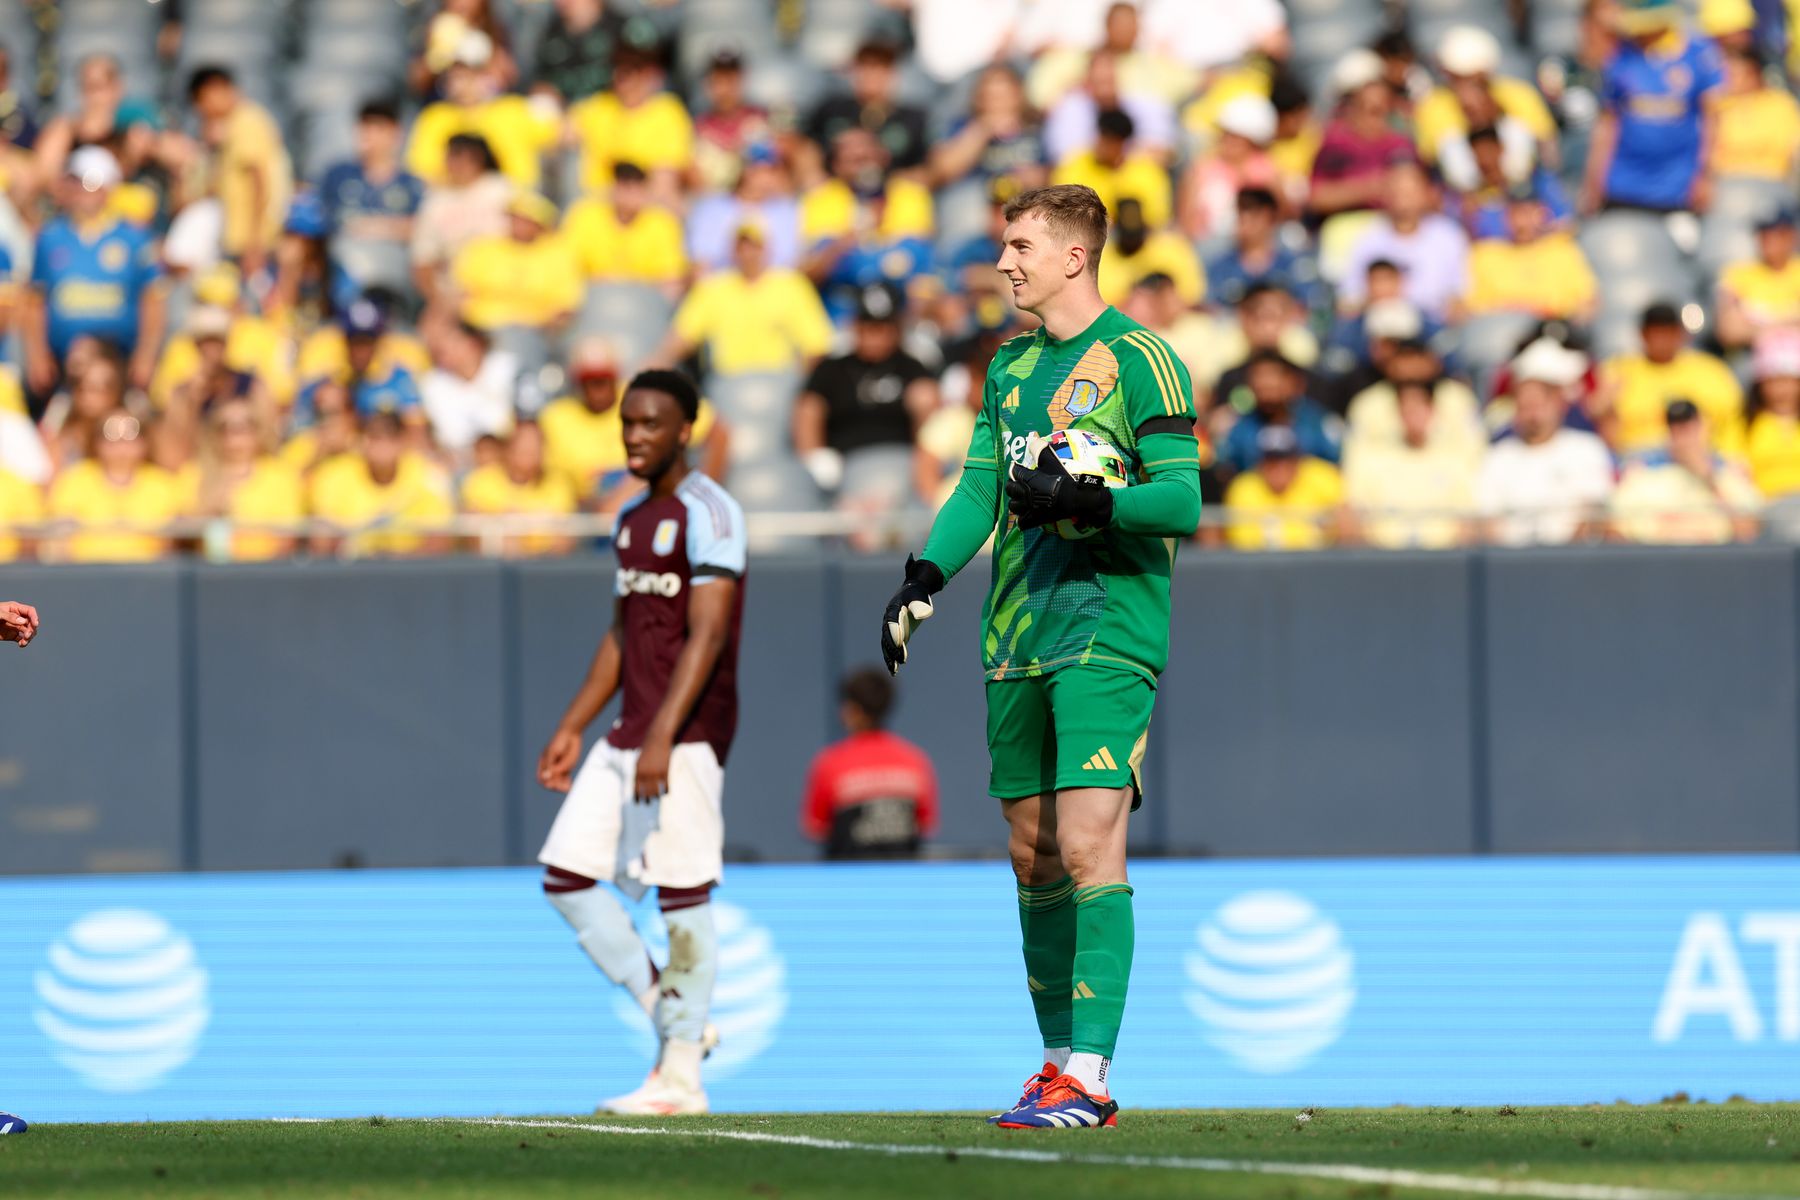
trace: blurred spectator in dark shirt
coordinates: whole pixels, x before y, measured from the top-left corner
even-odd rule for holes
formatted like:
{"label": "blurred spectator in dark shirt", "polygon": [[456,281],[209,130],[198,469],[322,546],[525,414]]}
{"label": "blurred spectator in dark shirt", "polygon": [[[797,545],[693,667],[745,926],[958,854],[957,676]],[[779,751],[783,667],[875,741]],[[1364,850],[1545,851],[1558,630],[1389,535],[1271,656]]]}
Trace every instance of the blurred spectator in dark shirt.
{"label": "blurred spectator in dark shirt", "polygon": [[553,92],[564,105],[609,88],[612,82],[612,56],[620,38],[626,21],[616,12],[607,10],[604,0],[553,0],[554,13],[537,46],[532,73],[532,86]]}
{"label": "blurred spectator in dark shirt", "polygon": [[1507,237],[1505,209],[1507,195],[1522,183],[1530,187],[1545,207],[1550,221],[1557,226],[1566,226],[1573,218],[1573,208],[1565,189],[1555,173],[1540,165],[1534,165],[1521,181],[1510,178],[1499,133],[1491,124],[1471,130],[1467,137],[1475,180],[1463,185],[1454,207],[1470,237],[1476,240]]}
{"label": "blurred spectator in dark shirt", "polygon": [[1231,246],[1208,261],[1206,271],[1208,297],[1214,305],[1230,308],[1240,304],[1252,285],[1270,283],[1300,298],[1309,311],[1317,311],[1326,301],[1317,266],[1310,255],[1292,249],[1283,241],[1278,198],[1268,187],[1248,187],[1238,191]]}
{"label": "blurred spectator in dark shirt", "polygon": [[924,365],[901,349],[904,298],[897,289],[882,284],[863,288],[858,300],[851,353],[823,360],[813,369],[795,405],[792,433],[795,452],[823,491],[834,494],[840,508],[874,516],[906,504],[915,487],[914,441],[918,429],[939,405],[938,381]]}
{"label": "blurred spectator in dark shirt", "polygon": [[1252,402],[1248,410],[1239,414],[1224,439],[1220,455],[1223,465],[1239,473],[1255,466],[1262,456],[1259,434],[1269,426],[1286,426],[1293,429],[1300,454],[1334,463],[1338,462],[1340,441],[1334,421],[1322,406],[1305,393],[1306,373],[1272,349],[1255,352],[1245,367],[1246,385]]}
{"label": "blurred spectator in dark shirt", "polygon": [[809,838],[825,843],[825,856],[836,860],[916,857],[922,841],[936,832],[938,817],[938,785],[930,759],[918,746],[884,729],[894,701],[893,682],[881,671],[870,666],[851,673],[841,685],[839,717],[849,736],[819,752],[812,763],[801,813],[801,828]]}
{"label": "blurred spectator in dark shirt", "polygon": [[828,98],[815,109],[807,125],[808,135],[821,146],[832,146],[845,130],[860,129],[873,133],[884,149],[893,169],[910,170],[924,165],[927,151],[927,118],[923,110],[897,101],[899,47],[886,40],[869,40],[857,49],[849,71],[850,93]]}
{"label": "blurred spectator in dark shirt", "polygon": [[397,106],[392,101],[371,101],[360,107],[356,129],[356,159],[335,164],[326,171],[317,189],[333,235],[357,241],[390,243],[403,246],[410,240],[413,219],[426,195],[424,182],[404,169],[401,163],[403,138]]}

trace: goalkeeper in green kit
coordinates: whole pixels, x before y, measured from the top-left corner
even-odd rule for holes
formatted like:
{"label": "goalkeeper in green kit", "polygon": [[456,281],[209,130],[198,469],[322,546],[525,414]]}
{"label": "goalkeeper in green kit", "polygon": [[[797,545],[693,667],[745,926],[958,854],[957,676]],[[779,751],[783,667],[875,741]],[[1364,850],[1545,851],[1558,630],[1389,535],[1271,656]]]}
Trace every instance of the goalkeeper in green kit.
{"label": "goalkeeper in green kit", "polygon": [[[994,536],[992,576],[981,631],[992,792],[1002,803],[1017,884],[1026,978],[1043,1041],[1044,1062],[1013,1109],[990,1120],[1006,1128],[1093,1128],[1117,1123],[1106,1077],[1123,1015],[1134,944],[1133,898],[1126,871],[1127,821],[1141,800],[1139,775],[1157,682],[1167,658],[1171,570],[1177,544],[1198,528],[1200,494],[1191,382],[1166,342],[1104,303],[1096,284],[1108,215],[1095,191],[1065,184],[1024,192],[1008,203],[999,270],[1010,281],[1016,306],[1039,317],[1043,327],[1003,343],[987,372],[983,401],[960,482],[936,518],[922,555],[907,561],[905,581],[883,614],[882,653],[891,672],[906,661],[910,637],[932,611],[932,597]],[[1095,435],[1124,458],[1126,487],[1108,487],[1095,472],[1064,469],[1083,433]]]}

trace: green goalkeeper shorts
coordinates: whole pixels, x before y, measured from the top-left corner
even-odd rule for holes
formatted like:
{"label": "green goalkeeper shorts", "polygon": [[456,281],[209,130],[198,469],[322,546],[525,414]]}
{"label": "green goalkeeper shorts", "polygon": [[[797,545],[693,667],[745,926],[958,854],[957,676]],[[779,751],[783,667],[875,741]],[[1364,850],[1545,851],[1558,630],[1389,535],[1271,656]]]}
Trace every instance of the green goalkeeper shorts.
{"label": "green goalkeeper shorts", "polygon": [[1132,786],[1134,811],[1142,799],[1141,768],[1155,693],[1153,683],[1138,673],[1088,664],[1067,667],[1049,674],[992,681],[987,684],[987,734],[991,761],[990,794],[1004,800],[1046,794],[1061,788]]}

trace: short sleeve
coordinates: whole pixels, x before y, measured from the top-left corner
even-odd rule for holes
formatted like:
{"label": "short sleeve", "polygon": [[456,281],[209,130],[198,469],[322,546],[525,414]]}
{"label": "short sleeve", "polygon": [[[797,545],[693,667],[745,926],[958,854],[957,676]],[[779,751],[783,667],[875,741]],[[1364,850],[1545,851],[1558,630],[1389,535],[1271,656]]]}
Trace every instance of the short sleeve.
{"label": "short sleeve", "polygon": [[140,289],[148,286],[158,280],[163,273],[157,246],[155,240],[147,236],[138,241],[133,253],[133,275],[135,285]]}
{"label": "short sleeve", "polygon": [[682,500],[687,509],[687,551],[692,582],[700,584],[715,578],[741,578],[747,566],[747,534],[743,513],[736,503],[717,486],[701,476],[693,476],[696,482],[682,489]]}
{"label": "short sleeve", "polygon": [[1129,425],[1135,430],[1147,422],[1167,418],[1195,419],[1192,384],[1185,365],[1162,338],[1146,330],[1135,330],[1115,340],[1112,345],[1119,364],[1119,386],[1122,390]]}
{"label": "short sleeve", "polygon": [[1696,104],[1723,86],[1725,81],[1723,59],[1716,43],[1706,41],[1697,44],[1694,58],[1695,72],[1693,88]]}

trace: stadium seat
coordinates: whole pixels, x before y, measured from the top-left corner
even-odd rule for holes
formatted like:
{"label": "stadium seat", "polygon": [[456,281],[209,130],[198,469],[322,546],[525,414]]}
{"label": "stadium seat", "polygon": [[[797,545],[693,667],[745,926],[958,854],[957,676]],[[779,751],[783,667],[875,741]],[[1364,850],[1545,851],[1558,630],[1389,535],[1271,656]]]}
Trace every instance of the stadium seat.
{"label": "stadium seat", "polygon": [[773,0],[688,0],[683,13],[682,36],[679,43],[678,72],[685,79],[698,79],[714,54],[721,49],[736,49],[752,64],[776,53],[774,38],[775,14]]}
{"label": "stadium seat", "polygon": [[798,44],[800,52],[810,61],[822,67],[837,68],[850,61],[854,51],[867,34],[871,25],[871,7],[862,0],[810,0]]}
{"label": "stadium seat", "polygon": [[656,288],[640,284],[618,283],[599,283],[591,286],[575,322],[571,337],[602,336],[613,345],[627,370],[633,370],[652,354],[665,337],[673,311],[672,303]]}
{"label": "stadium seat", "polygon": [[832,86],[833,75],[798,55],[783,54],[765,57],[749,65],[746,89],[751,101],[768,109],[783,109],[796,112],[807,112],[828,93]]}
{"label": "stadium seat", "polygon": [[1455,352],[1458,363],[1476,379],[1479,392],[1484,392],[1488,375],[1512,356],[1520,341],[1538,323],[1534,315],[1512,312],[1482,314],[1469,319],[1459,329]]}
{"label": "stadium seat", "polygon": [[1732,263],[1755,256],[1755,226],[1762,217],[1783,207],[1791,207],[1795,204],[1793,189],[1786,182],[1733,177],[1717,180],[1711,206],[1701,221],[1701,240],[1697,255],[1701,266],[1710,278]]}
{"label": "stadium seat", "polygon": [[742,463],[734,463],[729,473],[728,488],[743,507],[750,511],[799,513],[820,511],[821,501],[816,484],[792,456],[780,456]]}
{"label": "stadium seat", "polygon": [[735,424],[758,423],[785,430],[790,419],[794,400],[802,384],[798,376],[784,372],[730,376],[712,375],[706,382],[705,393],[729,423]]}
{"label": "stadium seat", "polygon": [[404,295],[412,291],[411,264],[409,249],[406,245],[392,242],[340,237],[331,241],[330,254],[360,286],[365,291],[377,287],[387,288]]}

